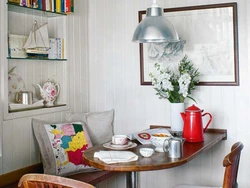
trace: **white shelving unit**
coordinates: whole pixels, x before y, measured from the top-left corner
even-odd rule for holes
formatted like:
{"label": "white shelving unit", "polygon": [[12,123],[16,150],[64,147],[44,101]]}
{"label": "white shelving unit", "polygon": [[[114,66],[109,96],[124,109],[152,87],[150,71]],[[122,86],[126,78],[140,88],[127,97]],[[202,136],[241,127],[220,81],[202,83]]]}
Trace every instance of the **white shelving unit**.
{"label": "white shelving unit", "polygon": [[[23,58],[13,58],[9,56],[8,49],[8,39],[5,40],[6,52],[6,60],[3,66],[4,72],[2,72],[4,78],[2,82],[4,85],[3,91],[4,111],[4,120],[6,120],[43,114],[68,110],[69,94],[68,72],[67,51],[67,15],[65,14],[51,12],[30,8],[20,6],[6,3],[6,8],[8,13],[7,17],[6,26],[7,30],[6,35],[12,34],[28,36],[35,20],[40,24],[44,23],[48,23],[49,35],[50,38],[64,38],[64,47],[65,55],[64,59],[55,59]],[[12,99],[9,98],[8,72],[12,67],[16,67],[16,72],[18,76],[22,78],[26,91],[32,91],[35,99],[41,99],[39,90],[36,84],[40,84],[42,86],[45,81],[49,80],[60,84],[60,92],[55,103],[55,106],[49,108],[43,107],[38,109],[34,109],[9,111],[9,103]]]}

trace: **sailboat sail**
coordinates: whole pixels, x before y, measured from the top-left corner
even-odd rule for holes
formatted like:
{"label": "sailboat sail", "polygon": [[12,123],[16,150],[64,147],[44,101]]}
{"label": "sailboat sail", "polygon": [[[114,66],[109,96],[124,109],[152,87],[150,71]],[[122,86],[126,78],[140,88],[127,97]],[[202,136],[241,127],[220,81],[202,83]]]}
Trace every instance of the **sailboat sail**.
{"label": "sailboat sail", "polygon": [[26,42],[23,47],[28,55],[43,55],[47,56],[49,48],[49,40],[47,23],[44,24],[40,26],[39,27],[36,21],[35,21],[33,29],[30,33],[28,38]]}

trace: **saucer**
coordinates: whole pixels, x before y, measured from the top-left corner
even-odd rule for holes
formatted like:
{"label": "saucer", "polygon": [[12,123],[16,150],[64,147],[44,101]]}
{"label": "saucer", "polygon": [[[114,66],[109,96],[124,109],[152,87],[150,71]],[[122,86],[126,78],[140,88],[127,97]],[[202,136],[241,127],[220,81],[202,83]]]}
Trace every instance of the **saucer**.
{"label": "saucer", "polygon": [[113,142],[110,142],[103,144],[103,147],[110,149],[117,150],[125,150],[133,148],[137,146],[137,144],[132,142],[128,142],[128,144],[124,145],[116,145],[111,143]]}
{"label": "saucer", "polygon": [[111,147],[116,148],[125,148],[130,146],[134,143],[130,142],[127,142],[129,143],[121,145],[119,144],[113,144],[112,142],[110,143]]}

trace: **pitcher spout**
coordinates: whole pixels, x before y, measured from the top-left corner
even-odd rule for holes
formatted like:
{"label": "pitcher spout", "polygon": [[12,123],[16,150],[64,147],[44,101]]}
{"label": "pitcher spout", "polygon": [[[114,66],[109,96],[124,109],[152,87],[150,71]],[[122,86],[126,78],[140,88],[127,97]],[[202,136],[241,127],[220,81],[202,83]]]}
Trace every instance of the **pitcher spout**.
{"label": "pitcher spout", "polygon": [[180,113],[183,120],[185,123],[186,116],[185,112],[182,112]]}
{"label": "pitcher spout", "polygon": [[38,84],[35,85],[38,86],[38,87],[40,91],[40,93],[43,93],[43,91],[42,87]]}

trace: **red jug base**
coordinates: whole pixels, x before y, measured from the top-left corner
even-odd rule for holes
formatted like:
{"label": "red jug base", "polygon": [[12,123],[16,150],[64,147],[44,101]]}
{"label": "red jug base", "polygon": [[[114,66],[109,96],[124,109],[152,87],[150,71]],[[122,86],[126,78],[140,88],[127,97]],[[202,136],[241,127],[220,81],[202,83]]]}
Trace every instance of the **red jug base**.
{"label": "red jug base", "polygon": [[185,142],[204,142],[204,139],[192,139],[188,138],[190,139],[186,138]]}

